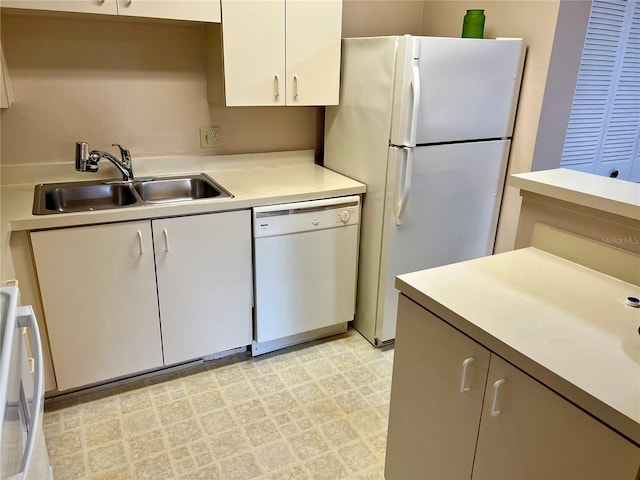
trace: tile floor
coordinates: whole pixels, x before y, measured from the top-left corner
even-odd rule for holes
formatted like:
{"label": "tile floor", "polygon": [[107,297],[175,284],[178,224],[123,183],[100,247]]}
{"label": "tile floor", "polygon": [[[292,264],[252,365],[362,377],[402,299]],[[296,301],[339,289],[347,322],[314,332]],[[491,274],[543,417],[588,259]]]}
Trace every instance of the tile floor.
{"label": "tile floor", "polygon": [[393,354],[393,348],[375,349],[353,329],[347,333],[254,358],[241,354],[165,375],[69,399],[47,402],[44,415],[45,432],[55,479],[225,479],[383,479],[383,471]]}

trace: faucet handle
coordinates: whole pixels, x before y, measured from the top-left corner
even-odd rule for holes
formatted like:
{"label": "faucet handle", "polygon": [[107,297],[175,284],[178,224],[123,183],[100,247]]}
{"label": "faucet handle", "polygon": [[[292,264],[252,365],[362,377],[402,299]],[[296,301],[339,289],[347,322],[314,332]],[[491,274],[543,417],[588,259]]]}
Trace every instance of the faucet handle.
{"label": "faucet handle", "polygon": [[129,150],[127,149],[123,146],[119,144],[114,144],[111,145],[113,146],[117,146],[119,149],[121,154],[122,160],[125,165],[129,167],[131,164],[131,156]]}

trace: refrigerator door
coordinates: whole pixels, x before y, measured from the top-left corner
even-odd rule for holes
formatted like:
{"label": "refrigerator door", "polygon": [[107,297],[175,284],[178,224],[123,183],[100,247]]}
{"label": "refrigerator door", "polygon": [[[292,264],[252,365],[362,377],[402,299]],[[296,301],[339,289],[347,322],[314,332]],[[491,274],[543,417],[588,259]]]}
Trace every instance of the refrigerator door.
{"label": "refrigerator door", "polygon": [[[404,42],[418,42],[405,49],[415,52],[419,56],[418,69],[420,93],[415,142],[419,145],[481,139],[511,138],[519,93],[525,49],[524,41],[520,39],[507,39],[495,40],[435,37],[401,37]],[[406,145],[407,128],[402,128],[413,98],[410,92],[411,79],[417,75],[411,68],[398,69],[401,76],[396,83],[404,85],[402,90],[396,91],[394,101],[404,107],[395,107],[391,143],[397,145]]]}
{"label": "refrigerator door", "polygon": [[381,260],[381,270],[378,295],[376,334],[379,343],[395,338],[395,331],[398,293],[395,287],[395,275],[490,255],[493,248],[510,144],[509,140],[489,141],[416,147],[413,152],[411,185],[401,223],[397,225],[394,199],[399,196],[397,190],[403,188],[402,173],[405,169],[402,149],[390,149],[388,182],[390,192],[387,196]]}

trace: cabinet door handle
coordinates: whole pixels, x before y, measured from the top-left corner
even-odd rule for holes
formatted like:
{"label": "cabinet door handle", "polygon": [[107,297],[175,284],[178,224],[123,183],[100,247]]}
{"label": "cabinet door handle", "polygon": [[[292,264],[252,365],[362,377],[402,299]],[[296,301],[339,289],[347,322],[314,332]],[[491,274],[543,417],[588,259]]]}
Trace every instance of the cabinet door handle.
{"label": "cabinet door handle", "polygon": [[294,99],[297,99],[298,97],[298,77],[294,75],[293,78],[293,91],[294,89],[293,95]]}
{"label": "cabinet door handle", "polygon": [[275,75],[274,78],[274,95],[275,99],[278,99],[279,97],[279,79],[277,75]]}
{"label": "cabinet door handle", "polygon": [[464,394],[464,393],[468,392],[472,389],[466,385],[465,387],[466,381],[467,370],[469,365],[470,364],[475,361],[475,357],[470,357],[466,359],[465,359],[462,364],[462,369],[460,387],[460,393]]}
{"label": "cabinet door handle", "polygon": [[500,388],[506,381],[506,379],[502,378],[498,380],[493,384],[493,395],[491,407],[491,416],[495,417],[501,415],[501,410],[496,409],[497,403],[498,392]]}
{"label": "cabinet door handle", "polygon": [[165,252],[169,252],[169,247],[168,232],[166,228],[165,229],[164,227],[163,232],[165,247]]}
{"label": "cabinet door handle", "polygon": [[144,250],[142,233],[139,229],[137,232],[138,241],[139,245],[139,251],[140,255],[142,255],[144,254]]}

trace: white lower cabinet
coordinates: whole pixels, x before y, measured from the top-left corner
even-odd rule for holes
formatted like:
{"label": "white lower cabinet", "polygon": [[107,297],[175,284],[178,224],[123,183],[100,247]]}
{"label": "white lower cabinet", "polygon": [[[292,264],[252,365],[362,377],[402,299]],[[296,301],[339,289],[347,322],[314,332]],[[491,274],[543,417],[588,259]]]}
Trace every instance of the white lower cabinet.
{"label": "white lower cabinet", "polygon": [[31,240],[53,360],[58,390],[63,391],[197,358],[250,344],[252,335],[251,211],[239,211],[31,232]]}
{"label": "white lower cabinet", "polygon": [[640,448],[604,425],[568,401],[406,297],[400,295],[395,348],[385,474],[387,480],[415,478],[462,479],[535,479],[550,478],[593,479],[612,478],[633,480],[639,474]]}
{"label": "white lower cabinet", "polygon": [[58,390],[66,390],[161,366],[163,362],[156,292],[151,226],[149,220],[123,223],[31,232],[31,239],[51,349]]}
{"label": "white lower cabinet", "polygon": [[252,273],[251,218],[249,210],[152,220],[160,314],[165,364],[171,364],[251,344],[252,338]]}
{"label": "white lower cabinet", "polygon": [[500,479],[542,479],[546,478],[587,479],[636,479],[640,469],[640,449],[636,446],[539,382],[525,374],[496,355],[492,354],[485,393],[485,397],[472,478],[489,480]]}

